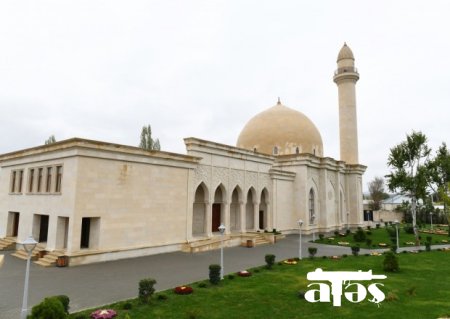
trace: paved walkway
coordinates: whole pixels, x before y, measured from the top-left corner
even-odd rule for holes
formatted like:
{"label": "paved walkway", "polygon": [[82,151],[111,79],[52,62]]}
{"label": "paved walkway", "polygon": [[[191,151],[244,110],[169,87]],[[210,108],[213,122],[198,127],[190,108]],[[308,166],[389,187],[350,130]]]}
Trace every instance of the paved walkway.
{"label": "paved walkway", "polygon": [[[40,302],[44,297],[61,294],[69,295],[70,300],[70,310],[75,311],[136,297],[138,292],[138,283],[141,279],[151,277],[157,280],[156,290],[162,290],[208,278],[208,265],[220,262],[220,250],[206,252],[193,254],[178,252],[73,267],[61,268],[46,268],[38,266],[32,263],[30,275],[30,284],[29,307]],[[252,248],[238,247],[224,248],[224,269],[226,274],[264,264],[264,255],[271,253],[276,255],[277,261],[298,256],[298,236],[291,235],[273,245],[265,245]],[[23,292],[24,277],[26,262],[13,257],[6,253],[4,264],[0,271],[0,313],[2,319],[14,319],[19,318]],[[303,236],[302,255],[308,257],[307,248],[311,246],[319,247],[317,256],[351,254],[350,248],[314,244],[308,242],[309,237]],[[361,254],[369,252],[362,249]]]}

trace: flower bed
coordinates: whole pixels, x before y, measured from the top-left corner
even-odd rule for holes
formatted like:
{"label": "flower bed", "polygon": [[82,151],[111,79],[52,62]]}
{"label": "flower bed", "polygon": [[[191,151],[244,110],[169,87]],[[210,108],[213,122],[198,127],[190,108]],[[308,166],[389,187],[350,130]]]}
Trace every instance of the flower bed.
{"label": "flower bed", "polygon": [[373,252],[369,255],[374,256],[381,256],[382,254],[378,252]]}
{"label": "flower bed", "polygon": [[378,246],[383,247],[387,247],[387,244],[385,243],[379,243]]}
{"label": "flower bed", "polygon": [[442,243],[448,243],[448,240],[441,240]]}
{"label": "flower bed", "polygon": [[174,291],[176,294],[185,295],[193,293],[193,288],[188,286],[178,286],[180,287],[175,287]]}
{"label": "flower bed", "polygon": [[297,261],[294,259],[288,259],[283,261],[284,264],[293,265],[297,264]]}
{"label": "flower bed", "polygon": [[239,271],[237,274],[238,276],[243,277],[248,277],[252,275],[250,271],[249,273],[247,270],[242,270],[244,271]]}
{"label": "flower bed", "polygon": [[331,256],[330,259],[337,260],[342,258],[339,256]]}
{"label": "flower bed", "polygon": [[343,241],[337,243],[340,245],[349,245],[349,242]]}
{"label": "flower bed", "polygon": [[406,245],[411,245],[412,246],[416,244],[413,242],[405,242]]}
{"label": "flower bed", "polygon": [[116,317],[117,315],[116,311],[115,311],[111,309],[100,309],[91,313],[90,317],[93,319],[107,319]]}

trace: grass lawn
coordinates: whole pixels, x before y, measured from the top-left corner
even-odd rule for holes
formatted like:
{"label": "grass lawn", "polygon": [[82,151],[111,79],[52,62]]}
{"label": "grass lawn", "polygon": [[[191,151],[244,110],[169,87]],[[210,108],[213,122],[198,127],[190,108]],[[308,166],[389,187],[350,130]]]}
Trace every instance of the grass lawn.
{"label": "grass lawn", "polygon": [[[450,251],[434,251],[428,252],[398,254],[400,271],[396,273],[388,273],[383,270],[382,263],[384,256],[351,256],[337,260],[326,258],[304,259],[295,265],[276,264],[271,271],[262,267],[251,270],[254,274],[250,277],[235,276],[231,279],[227,277],[217,286],[212,286],[208,283],[206,288],[200,288],[198,283],[192,284],[194,291],[191,295],[177,295],[171,290],[157,293],[149,305],[140,305],[137,300],[131,300],[132,310],[123,310],[124,302],[118,303],[100,308],[113,308],[119,313],[116,318],[123,319],[128,314],[130,319],[159,318],[206,318],[210,319],[219,318],[235,319],[250,318],[359,318],[406,318],[411,319],[436,318],[450,316]],[[342,297],[342,307],[333,307],[332,303],[310,303],[304,299],[298,297],[298,292],[308,290],[307,285],[312,282],[306,281],[306,274],[318,268],[329,271],[347,270],[345,271],[372,270],[374,274],[387,274],[387,279],[373,281],[385,284],[381,289],[387,297],[379,306],[366,299],[360,303],[352,303]],[[72,314],[70,318],[76,318],[81,314],[90,314],[95,308],[82,313]],[[167,300],[159,300],[160,295],[166,296]]]}
{"label": "grass lawn", "polygon": [[[392,244],[385,226],[380,228],[373,228],[369,230],[365,229],[366,237],[372,240],[370,247],[367,242],[356,242],[353,238],[353,232],[348,235],[344,232],[340,234],[326,237],[322,240],[318,239],[314,242],[324,244],[346,246],[360,245],[361,248],[381,248],[380,244],[386,244],[386,247],[390,247]],[[432,245],[446,244],[450,244],[450,238],[445,234],[440,234],[421,232],[419,234],[421,238],[421,245],[424,245],[428,236],[432,236]],[[402,225],[399,226],[399,243],[400,247],[411,247],[415,245],[415,239],[413,234],[406,233]],[[441,229],[447,231],[443,226]],[[424,231],[428,231],[425,228]]]}

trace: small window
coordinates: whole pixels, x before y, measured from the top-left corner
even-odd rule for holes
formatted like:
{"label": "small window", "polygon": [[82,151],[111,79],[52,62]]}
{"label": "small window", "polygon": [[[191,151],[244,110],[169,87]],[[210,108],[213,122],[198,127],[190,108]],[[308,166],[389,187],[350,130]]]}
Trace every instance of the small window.
{"label": "small window", "polygon": [[62,166],[57,166],[56,169],[56,182],[55,191],[57,192],[61,192],[62,173]]}
{"label": "small window", "polygon": [[43,172],[43,168],[39,168],[38,171],[37,189],[38,190],[36,191],[40,193],[42,190],[42,186]]}
{"label": "small window", "polygon": [[30,169],[29,172],[29,179],[28,192],[32,193],[34,189],[34,174],[35,170],[34,169]]}
{"label": "small window", "polygon": [[296,151],[295,149],[296,154],[299,154],[299,147],[296,147]]}
{"label": "small window", "polygon": [[273,155],[278,155],[278,148],[279,147],[275,146],[273,148]]}
{"label": "small window", "polygon": [[51,190],[52,173],[52,167],[48,167],[47,169],[46,184],[46,192],[50,192]]}
{"label": "small window", "polygon": [[257,152],[257,148],[255,146],[253,149],[254,152]]}
{"label": "small window", "polygon": [[310,224],[314,224],[315,222],[315,217],[316,219],[315,212],[315,195],[313,189],[310,189],[309,196],[309,210]]}
{"label": "small window", "polygon": [[316,155],[316,149],[313,149],[313,155]]}
{"label": "small window", "polygon": [[20,193],[22,192],[23,176],[23,170],[20,170],[19,173],[18,189],[19,194]]}
{"label": "small window", "polygon": [[15,192],[16,178],[16,171],[12,171],[11,178],[11,182],[10,186],[11,184],[10,192],[13,193]]}

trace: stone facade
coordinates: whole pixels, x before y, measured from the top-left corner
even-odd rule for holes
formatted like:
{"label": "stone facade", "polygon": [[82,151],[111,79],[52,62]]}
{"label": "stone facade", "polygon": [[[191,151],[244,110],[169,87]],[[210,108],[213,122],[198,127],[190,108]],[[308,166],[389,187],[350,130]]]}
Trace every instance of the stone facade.
{"label": "stone facade", "polygon": [[[263,115],[264,123],[279,123],[271,128],[276,136],[275,140],[266,139],[254,125],[246,126],[244,137],[252,142],[242,148],[194,138],[185,138],[187,155],[156,151],[147,151],[139,148],[76,138],[6,154],[0,155],[0,238],[15,237],[19,243],[31,234],[48,251],[59,251],[70,258],[71,265],[125,258],[181,250],[191,247],[196,251],[215,248],[221,236],[218,227],[224,224],[226,245],[237,245],[257,232],[278,230],[285,234],[298,232],[298,221],[303,220],[304,233],[333,231],[361,225],[363,220],[362,181],[365,166],[358,164],[356,127],[355,77],[347,84],[349,75],[340,69],[334,79],[339,87],[339,100],[341,121],[341,144],[346,144],[339,160],[322,156],[322,140],[315,126],[303,114],[286,118],[285,114],[297,114],[279,103]],[[353,66],[353,55],[345,45],[340,53],[342,60],[337,63],[349,63]],[[277,126],[289,123],[288,130],[277,132]],[[351,107],[349,112],[342,112],[342,105]],[[342,122],[346,128],[343,133]]]}

